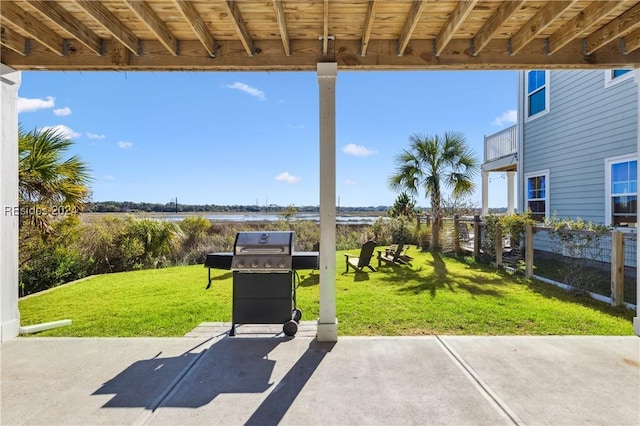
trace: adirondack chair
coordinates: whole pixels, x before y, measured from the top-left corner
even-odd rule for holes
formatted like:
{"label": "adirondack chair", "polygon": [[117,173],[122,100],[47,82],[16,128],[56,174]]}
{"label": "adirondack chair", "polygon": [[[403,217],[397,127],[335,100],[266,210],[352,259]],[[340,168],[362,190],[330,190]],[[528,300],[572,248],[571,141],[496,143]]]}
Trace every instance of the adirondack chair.
{"label": "adirondack chair", "polygon": [[404,242],[400,242],[400,243],[396,245],[392,245],[388,248],[383,251],[378,249],[378,267],[380,267],[383,262],[393,265],[406,264],[414,259],[406,254],[407,249],[404,248]]}
{"label": "adirondack chair", "polygon": [[362,272],[365,267],[370,269],[372,271],[376,271],[370,264],[373,254],[374,250],[377,245],[375,241],[368,241],[362,245],[360,252],[358,256],[350,254],[345,253],[346,267],[346,274],[349,270],[350,265],[355,271]]}

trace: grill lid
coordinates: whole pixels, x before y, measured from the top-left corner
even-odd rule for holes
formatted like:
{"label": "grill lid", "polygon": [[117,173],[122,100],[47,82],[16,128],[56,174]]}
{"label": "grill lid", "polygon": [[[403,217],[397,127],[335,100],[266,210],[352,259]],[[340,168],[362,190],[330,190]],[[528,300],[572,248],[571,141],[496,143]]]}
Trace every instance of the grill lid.
{"label": "grill lid", "polygon": [[232,265],[231,269],[237,271],[254,271],[258,272],[273,271],[286,271],[292,269],[292,259],[294,240],[294,231],[269,231],[267,232],[241,232],[237,233],[234,247]]}

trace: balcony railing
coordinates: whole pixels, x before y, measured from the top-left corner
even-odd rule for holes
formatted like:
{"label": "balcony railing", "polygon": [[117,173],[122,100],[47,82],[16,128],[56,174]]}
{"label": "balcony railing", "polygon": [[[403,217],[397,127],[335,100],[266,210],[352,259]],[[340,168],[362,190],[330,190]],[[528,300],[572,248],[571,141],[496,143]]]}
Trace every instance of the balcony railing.
{"label": "balcony railing", "polygon": [[484,163],[518,153],[517,152],[517,124],[492,135],[485,136],[484,147]]}

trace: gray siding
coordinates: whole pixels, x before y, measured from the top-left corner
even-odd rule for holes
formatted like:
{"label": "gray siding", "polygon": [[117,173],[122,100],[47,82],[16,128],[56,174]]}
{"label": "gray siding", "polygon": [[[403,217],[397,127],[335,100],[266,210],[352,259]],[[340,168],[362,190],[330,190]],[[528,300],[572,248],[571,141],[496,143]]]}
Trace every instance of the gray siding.
{"label": "gray siding", "polygon": [[[600,70],[588,71],[550,71],[550,110],[548,114],[524,123],[523,174],[549,169],[549,212],[560,217],[580,218],[598,223],[605,223],[605,173],[604,158],[634,153],[637,149],[637,87],[633,77],[605,89],[605,72]],[[526,180],[522,196],[526,201]]]}

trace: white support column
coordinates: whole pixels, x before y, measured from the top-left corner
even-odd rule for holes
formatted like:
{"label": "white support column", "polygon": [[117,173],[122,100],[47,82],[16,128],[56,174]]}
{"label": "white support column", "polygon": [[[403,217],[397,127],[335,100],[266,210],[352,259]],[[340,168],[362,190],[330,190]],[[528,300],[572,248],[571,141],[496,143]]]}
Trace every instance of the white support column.
{"label": "white support column", "polygon": [[514,180],[515,172],[509,170],[507,173],[507,214],[514,214]]}
{"label": "white support column", "polygon": [[[637,155],[640,155],[640,68],[635,68],[635,79],[637,90],[637,135],[636,133],[637,141]],[[633,320],[634,327],[634,331],[637,336],[640,336],[640,275],[638,275],[636,285],[636,315]],[[637,247],[636,264],[640,265],[640,238],[637,241]]]}
{"label": "white support column", "polygon": [[524,128],[525,108],[524,104],[525,100],[524,94],[525,86],[525,71],[518,71],[518,83],[517,124],[517,163],[518,179],[517,183],[518,193],[518,212],[526,212],[524,196],[526,190],[524,184],[524,176],[525,172],[524,165]]}
{"label": "white support column", "polygon": [[483,170],[481,171],[482,183],[482,216],[484,216],[488,215],[488,185],[489,181],[488,178],[489,174],[487,171]]}
{"label": "white support column", "polygon": [[319,261],[320,275],[320,315],[317,327],[317,341],[336,342],[338,337],[337,328],[338,322],[336,316],[336,196],[336,132],[335,109],[335,89],[337,74],[337,63],[317,63],[317,75],[319,87],[319,122],[320,166],[320,257]]}
{"label": "white support column", "polygon": [[0,341],[4,342],[17,336],[19,332],[18,287],[18,216],[17,212],[18,200],[18,134],[17,95],[21,80],[21,73],[0,63],[0,84],[1,88],[0,105],[0,209],[0,274]]}

